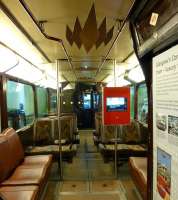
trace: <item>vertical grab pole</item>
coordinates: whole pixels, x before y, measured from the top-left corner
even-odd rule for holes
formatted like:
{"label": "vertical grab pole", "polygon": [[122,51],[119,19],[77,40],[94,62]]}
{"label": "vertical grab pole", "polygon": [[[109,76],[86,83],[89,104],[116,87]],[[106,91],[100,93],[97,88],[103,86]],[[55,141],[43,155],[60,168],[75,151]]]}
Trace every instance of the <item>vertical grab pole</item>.
{"label": "vertical grab pole", "polygon": [[60,82],[59,81],[59,58],[57,61],[57,114],[58,124],[58,128],[59,144],[59,162],[58,160],[60,167],[60,177],[62,181],[63,178],[62,162],[62,152],[61,137],[61,126],[60,122],[61,108],[61,91],[59,87]]}
{"label": "vertical grab pole", "polygon": [[[115,127],[115,137],[114,141],[115,147],[115,176],[117,180],[117,126],[115,125],[114,129]],[[116,87],[117,86],[116,81],[116,60],[115,58],[113,62],[115,63],[113,63],[114,69],[114,87]]]}

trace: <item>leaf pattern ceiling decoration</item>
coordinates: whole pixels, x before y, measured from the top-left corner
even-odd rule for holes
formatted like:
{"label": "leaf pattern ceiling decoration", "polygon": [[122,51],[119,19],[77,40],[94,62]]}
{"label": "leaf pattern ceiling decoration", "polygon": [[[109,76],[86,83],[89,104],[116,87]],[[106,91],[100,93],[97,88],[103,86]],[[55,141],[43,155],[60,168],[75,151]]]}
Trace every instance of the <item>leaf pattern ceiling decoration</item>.
{"label": "leaf pattern ceiling decoration", "polygon": [[79,49],[80,49],[83,44],[87,54],[95,44],[96,48],[97,50],[102,43],[103,43],[106,45],[110,42],[113,36],[114,29],[114,25],[107,33],[106,22],[106,18],[105,16],[98,29],[97,24],[96,13],[94,4],[93,4],[86,21],[83,28],[82,27],[78,17],[76,19],[73,31],[72,31],[68,25],[66,27],[66,38],[71,46],[75,43]]}

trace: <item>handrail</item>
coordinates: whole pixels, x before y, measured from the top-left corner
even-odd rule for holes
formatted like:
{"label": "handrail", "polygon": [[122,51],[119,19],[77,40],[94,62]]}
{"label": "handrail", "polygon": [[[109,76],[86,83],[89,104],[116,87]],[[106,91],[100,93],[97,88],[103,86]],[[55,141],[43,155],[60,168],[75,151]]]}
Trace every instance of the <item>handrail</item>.
{"label": "handrail", "polygon": [[39,30],[43,35],[43,36],[49,40],[55,41],[62,45],[62,47],[66,56],[70,66],[75,76],[75,77],[77,81],[77,76],[73,65],[67,51],[65,47],[62,39],[51,36],[50,36],[44,32],[43,28],[41,27],[39,22],[35,17],[27,5],[24,0],[19,0],[19,1],[25,10],[31,18],[32,20],[35,24]]}
{"label": "handrail", "polygon": [[[1,45],[6,48],[13,52],[13,53],[21,58],[27,62],[35,68],[42,72],[43,74],[45,71],[41,69],[30,61],[21,55],[10,47],[8,46],[4,43],[0,41],[0,45]],[[54,77],[47,73],[47,75],[53,79],[56,79]],[[4,73],[5,73],[12,69],[12,68],[9,69],[3,72]],[[17,66],[16,64],[14,67],[13,65],[13,68]]]}
{"label": "handrail", "polygon": [[129,10],[127,15],[123,21],[123,23],[122,23],[120,28],[117,33],[117,34],[110,47],[108,51],[104,57],[104,58],[103,62],[99,65],[97,72],[96,70],[95,78],[101,70],[107,59],[109,54],[118,38],[120,35],[122,31],[122,30],[124,27],[130,15],[132,9],[134,5],[135,1],[134,1],[131,6]]}

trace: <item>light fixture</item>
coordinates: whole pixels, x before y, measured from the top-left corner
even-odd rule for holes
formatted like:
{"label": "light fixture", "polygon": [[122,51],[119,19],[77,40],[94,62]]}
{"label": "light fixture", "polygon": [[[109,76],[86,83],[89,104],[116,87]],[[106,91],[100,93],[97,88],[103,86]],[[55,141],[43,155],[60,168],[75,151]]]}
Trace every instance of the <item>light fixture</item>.
{"label": "light fixture", "polygon": [[5,47],[1,45],[0,46],[0,72],[4,72],[13,67],[19,64],[17,63],[19,62],[17,56],[11,51]]}
{"label": "light fixture", "polygon": [[20,54],[27,59],[33,61],[33,64],[37,64],[46,62],[46,61],[42,56],[41,54],[26,37],[15,25],[5,14],[1,9],[0,12],[0,41],[4,43],[11,48]]}
{"label": "light fixture", "polygon": [[139,63],[139,62],[135,53],[134,53],[130,56],[129,56],[125,62],[128,66],[127,69],[131,69],[140,64]]}
{"label": "light fixture", "polygon": [[19,64],[14,68],[13,68],[10,70],[6,72],[8,74],[16,77],[33,83],[43,78],[43,74],[42,71],[30,64],[26,61],[19,57]]}
{"label": "light fixture", "polygon": [[136,82],[134,80],[130,79],[129,74],[131,70],[125,70],[124,77],[125,80],[131,82],[129,83],[135,84]]}
{"label": "light fixture", "polygon": [[119,78],[118,76],[117,82],[117,86],[120,87],[126,86],[132,84],[130,82],[124,79],[124,76],[120,76]]}
{"label": "light fixture", "polygon": [[135,82],[136,83],[138,83],[144,81],[145,79],[143,72],[140,65],[137,66],[137,67],[129,71],[131,72],[128,73],[128,77],[130,81],[131,80]]}

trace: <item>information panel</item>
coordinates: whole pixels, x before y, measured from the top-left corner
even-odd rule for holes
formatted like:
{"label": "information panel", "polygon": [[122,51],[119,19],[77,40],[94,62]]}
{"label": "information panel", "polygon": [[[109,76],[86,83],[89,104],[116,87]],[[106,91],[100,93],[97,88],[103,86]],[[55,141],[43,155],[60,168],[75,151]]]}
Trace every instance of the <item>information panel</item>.
{"label": "information panel", "polygon": [[153,134],[154,152],[153,156],[154,160],[153,182],[154,186],[154,200],[177,200],[178,198],[178,140],[178,45],[168,50],[161,54],[153,58]]}
{"label": "information panel", "polygon": [[104,115],[103,120],[104,118],[104,124],[107,125],[127,124],[131,123],[130,122],[130,88],[128,87],[105,87],[103,90],[103,110]]}

